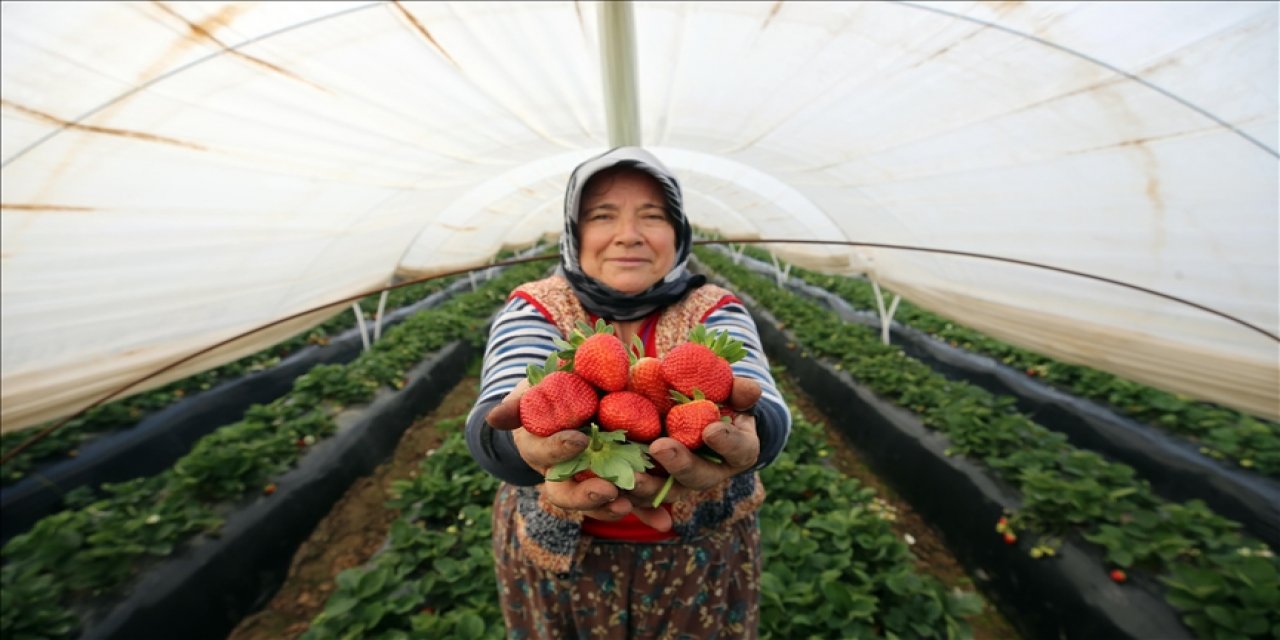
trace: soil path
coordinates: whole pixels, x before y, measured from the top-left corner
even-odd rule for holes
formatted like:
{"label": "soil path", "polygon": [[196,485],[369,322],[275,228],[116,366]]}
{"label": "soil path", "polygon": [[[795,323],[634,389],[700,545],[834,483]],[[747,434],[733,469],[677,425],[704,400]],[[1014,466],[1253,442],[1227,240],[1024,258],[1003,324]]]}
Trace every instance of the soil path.
{"label": "soil path", "polygon": [[[372,475],[358,480],[322,521],[296,554],[284,583],[276,595],[262,610],[245,618],[231,634],[228,640],[282,640],[298,638],[321,610],[334,588],[334,580],[340,571],[366,563],[382,545],[392,522],[400,515],[384,506],[390,497],[390,488],[393,481],[411,477],[428,451],[439,446],[441,439],[432,426],[438,421],[467,413],[477,396],[479,379],[474,376],[465,377],[443,400],[438,408],[409,427],[391,460],[378,467]],[[875,475],[860,457],[840,436],[828,428],[827,437],[835,467],[875,489],[884,502],[896,512],[895,531],[903,537],[910,536],[918,570],[937,576],[945,585],[973,589],[973,582],[945,546],[942,537]],[[1021,637],[1006,620],[987,602],[984,613],[971,620],[976,640],[1009,640]],[[826,418],[785,376],[778,381],[790,392],[795,407],[812,423],[827,424]]]}
{"label": "soil path", "polygon": [[278,592],[262,610],[247,617],[232,631],[228,640],[281,640],[297,638],[306,631],[311,620],[318,615],[335,587],[335,577],[344,570],[364,564],[379,550],[387,537],[390,526],[399,516],[399,512],[385,507],[394,481],[411,477],[418,469],[427,452],[438,447],[442,440],[433,427],[438,421],[466,414],[477,397],[479,378],[469,374],[445,397],[434,411],[416,421],[407,429],[390,460],[376,468],[372,475],[357,480],[296,552],[285,581]]}

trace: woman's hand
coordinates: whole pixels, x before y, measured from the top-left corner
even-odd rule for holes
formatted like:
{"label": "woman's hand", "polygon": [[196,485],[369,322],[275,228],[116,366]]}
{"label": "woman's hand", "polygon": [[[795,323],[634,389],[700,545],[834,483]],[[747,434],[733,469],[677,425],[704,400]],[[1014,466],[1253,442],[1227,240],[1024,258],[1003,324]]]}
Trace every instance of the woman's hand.
{"label": "woman's hand", "polygon": [[[592,478],[581,482],[570,480],[542,483],[542,493],[551,504],[568,511],[582,511],[585,515],[604,520],[615,521],[629,513],[633,513],[643,522],[661,531],[668,531],[672,525],[671,516],[663,509],[650,508],[644,500],[633,500],[609,481],[599,478]],[[549,469],[557,464],[574,458],[589,445],[589,436],[575,429],[563,431],[548,437],[541,437],[531,434],[522,428],[519,416],[519,400],[530,385],[523,379],[486,417],[486,422],[496,429],[512,431],[514,443],[522,458],[532,469],[545,476]],[[654,482],[653,477],[637,473],[637,489],[641,489],[641,475],[645,476],[646,487]],[[656,494],[655,488],[649,496]]]}
{"label": "woman's hand", "polygon": [[[709,425],[703,433],[704,443],[722,458],[722,463],[714,463],[699,456],[672,438],[660,438],[651,443],[649,451],[654,460],[670,473],[677,483],[663,501],[672,502],[680,491],[708,489],[754,466],[760,453],[760,444],[753,414],[739,413],[729,423],[718,421]],[[736,411],[748,411],[755,405],[761,394],[760,386],[751,379],[735,377],[728,405]],[[638,494],[649,489],[638,484],[633,493]],[[651,500],[657,493],[655,489],[649,496]]]}

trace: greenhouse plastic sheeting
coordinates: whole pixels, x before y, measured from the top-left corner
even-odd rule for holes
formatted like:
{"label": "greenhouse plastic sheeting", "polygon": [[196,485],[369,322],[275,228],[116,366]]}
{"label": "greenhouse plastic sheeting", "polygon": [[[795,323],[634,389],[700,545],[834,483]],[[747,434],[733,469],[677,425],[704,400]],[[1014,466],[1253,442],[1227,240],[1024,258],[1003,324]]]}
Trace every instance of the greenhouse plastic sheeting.
{"label": "greenhouse plastic sheeting", "polygon": [[[683,179],[694,224],[736,238],[841,240],[923,246],[1033,261],[1147,287],[1232,315],[1263,330],[1133,289],[1008,263],[891,249],[768,244],[794,264],[837,273],[864,273],[914,302],[1011,343],[1268,417],[1280,416],[1278,328],[1277,4],[1219,2],[994,3],[644,2],[633,5],[639,135]],[[562,184],[574,164],[609,147],[597,4],[584,2],[22,3],[3,3],[2,30],[2,427],[6,432],[70,413],[153,370],[246,330],[408,277],[485,264],[498,251],[558,234]],[[212,352],[141,384],[138,390],[226,362],[342,310],[338,305]]]}

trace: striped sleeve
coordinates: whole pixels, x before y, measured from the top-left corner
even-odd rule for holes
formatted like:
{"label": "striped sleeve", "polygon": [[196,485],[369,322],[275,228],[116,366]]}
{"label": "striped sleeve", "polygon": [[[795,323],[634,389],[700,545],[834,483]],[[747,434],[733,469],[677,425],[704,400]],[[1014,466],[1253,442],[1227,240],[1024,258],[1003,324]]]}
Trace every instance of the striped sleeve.
{"label": "striped sleeve", "polygon": [[553,340],[561,337],[558,329],[530,303],[520,298],[513,298],[499,313],[491,326],[483,360],[479,398],[467,420],[466,429],[467,443],[472,455],[486,471],[509,483],[526,486],[542,483],[543,477],[529,467],[520,456],[514,444],[511,432],[493,429],[483,418],[526,376],[528,365],[544,363],[549,355],[556,350]]}
{"label": "striped sleeve", "polygon": [[791,430],[791,418],[790,411],[777,388],[770,372],[769,365],[754,321],[745,307],[740,302],[732,302],[716,309],[703,321],[708,330],[726,330],[733,337],[743,342],[747,352],[745,357],[732,365],[735,376],[749,378],[758,382],[763,394],[755,407],[756,425],[761,447],[757,469],[767,466],[780,454],[789,438]]}

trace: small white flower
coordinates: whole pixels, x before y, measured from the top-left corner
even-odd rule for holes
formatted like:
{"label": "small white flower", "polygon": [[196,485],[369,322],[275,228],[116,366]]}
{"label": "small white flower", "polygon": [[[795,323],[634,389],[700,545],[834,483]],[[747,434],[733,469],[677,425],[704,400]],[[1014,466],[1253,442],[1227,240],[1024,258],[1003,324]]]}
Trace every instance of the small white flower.
{"label": "small white flower", "polygon": [[303,438],[304,443],[308,446],[314,445],[316,441],[315,436],[309,434]]}
{"label": "small white flower", "polygon": [[158,514],[152,514],[146,518],[145,523],[149,525],[154,525],[160,522],[161,518]]}
{"label": "small white flower", "polygon": [[903,538],[908,545],[912,545],[916,544],[916,539],[909,533],[905,533]]}

